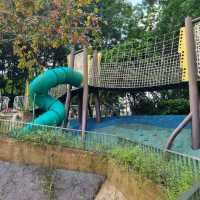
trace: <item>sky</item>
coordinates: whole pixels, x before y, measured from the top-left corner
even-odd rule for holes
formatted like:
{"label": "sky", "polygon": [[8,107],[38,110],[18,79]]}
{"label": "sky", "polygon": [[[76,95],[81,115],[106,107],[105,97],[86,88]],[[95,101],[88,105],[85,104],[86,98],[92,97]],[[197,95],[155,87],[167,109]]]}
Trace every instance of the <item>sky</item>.
{"label": "sky", "polygon": [[143,0],[127,0],[130,2],[134,5],[141,2]]}

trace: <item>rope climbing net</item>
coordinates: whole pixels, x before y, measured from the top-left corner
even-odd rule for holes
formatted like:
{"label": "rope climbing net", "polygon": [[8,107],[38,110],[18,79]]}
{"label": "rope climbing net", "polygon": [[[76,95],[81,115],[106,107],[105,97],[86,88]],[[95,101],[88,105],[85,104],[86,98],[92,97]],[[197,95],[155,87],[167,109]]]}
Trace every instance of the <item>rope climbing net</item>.
{"label": "rope climbing net", "polygon": [[[101,51],[98,55],[98,63],[96,67],[94,66],[90,56],[88,57],[89,71],[88,77],[89,79],[89,85],[95,87],[113,89],[133,89],[154,88],[177,85],[188,81],[188,67],[186,61],[182,62],[183,57],[182,50],[184,50],[183,29],[174,32],[170,32],[158,37],[149,37],[145,40],[137,40],[116,45],[112,48]],[[193,30],[196,49],[196,55],[198,76],[198,80],[200,80],[200,21],[194,23]],[[80,53],[75,56],[75,64],[74,68],[82,73],[83,73],[83,53]],[[65,93],[67,88],[59,87],[59,93]]]}
{"label": "rope climbing net", "polygon": [[196,56],[197,68],[198,78],[200,81],[200,21],[198,21],[198,22],[194,24],[194,29],[193,27],[194,36],[195,44],[196,50],[195,48],[196,52]]}
{"label": "rope climbing net", "polygon": [[[142,41],[125,42],[116,46],[111,49],[109,49],[102,51],[101,60],[100,64],[96,70],[91,67],[89,78],[89,84],[95,87],[108,88],[133,88],[137,89],[145,88],[158,87],[170,85],[176,85],[188,80],[188,71],[186,72],[181,63],[181,46],[180,46],[183,41],[183,37],[180,33],[180,30],[175,32],[167,33],[162,36],[158,37],[152,37]],[[197,66],[198,76],[198,80],[200,80],[200,21],[194,23],[193,29],[196,49]]]}
{"label": "rope climbing net", "polygon": [[161,37],[148,38],[146,41],[139,41],[127,42],[123,44],[120,44],[113,48],[102,52],[101,63],[96,73],[90,71],[90,85],[97,87],[110,88],[141,88],[154,87],[168,85],[177,84],[181,83],[182,79],[182,71],[180,67],[180,57],[178,52],[179,42],[179,32],[174,32],[172,33],[166,34]]}

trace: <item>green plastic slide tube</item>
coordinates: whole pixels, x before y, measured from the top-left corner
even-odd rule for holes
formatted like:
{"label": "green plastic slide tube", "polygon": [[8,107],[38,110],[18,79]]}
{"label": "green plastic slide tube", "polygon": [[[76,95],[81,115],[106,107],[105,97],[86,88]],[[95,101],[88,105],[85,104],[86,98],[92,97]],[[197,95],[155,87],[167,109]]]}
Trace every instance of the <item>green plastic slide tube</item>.
{"label": "green plastic slide tube", "polygon": [[31,100],[35,100],[35,104],[40,108],[46,112],[41,115],[32,122],[32,123],[40,125],[44,125],[55,126],[60,125],[64,119],[65,115],[65,108],[63,104],[58,100],[48,94],[49,90],[54,87],[60,84],[69,84],[73,86],[78,87],[82,84],[83,80],[83,75],[69,67],[60,67],[48,70],[41,74],[32,81],[29,88]]}

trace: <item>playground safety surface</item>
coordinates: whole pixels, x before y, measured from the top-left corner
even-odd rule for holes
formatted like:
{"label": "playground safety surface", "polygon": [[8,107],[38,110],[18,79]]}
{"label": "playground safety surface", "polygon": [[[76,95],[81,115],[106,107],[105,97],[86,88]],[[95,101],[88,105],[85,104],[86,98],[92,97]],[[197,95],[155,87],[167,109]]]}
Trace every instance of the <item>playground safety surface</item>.
{"label": "playground safety surface", "polygon": [[[120,117],[116,117],[104,118],[101,123],[97,123],[93,120],[89,120],[88,126],[88,130],[95,131],[100,134],[102,133],[105,134],[117,135],[123,138],[127,138],[134,141],[162,149],[163,150],[166,144],[168,139],[174,130],[178,125],[185,117],[184,115],[174,115],[158,116],[136,116]],[[171,150],[184,154],[191,155],[191,156],[200,157],[200,150],[193,150],[191,147],[191,125],[189,125],[184,129],[182,130],[175,140]],[[76,129],[76,122],[72,120],[71,127]]]}

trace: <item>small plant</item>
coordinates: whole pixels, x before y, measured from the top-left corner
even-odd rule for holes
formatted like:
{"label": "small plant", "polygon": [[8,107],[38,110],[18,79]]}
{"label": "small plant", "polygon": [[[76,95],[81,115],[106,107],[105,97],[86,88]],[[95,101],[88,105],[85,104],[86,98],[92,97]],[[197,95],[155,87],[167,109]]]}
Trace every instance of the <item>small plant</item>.
{"label": "small plant", "polygon": [[49,156],[48,157],[48,168],[44,168],[43,179],[42,183],[42,187],[44,191],[48,196],[48,198],[49,200],[53,200],[56,199],[55,190],[55,180],[56,172],[54,166],[54,156],[53,154]]}
{"label": "small plant", "polygon": [[60,145],[58,146],[73,148],[71,147],[82,149],[84,148],[83,142],[82,142],[80,137],[78,135],[72,134],[69,132],[64,132],[64,134],[61,130],[43,129],[32,127],[30,128],[23,128],[15,130],[12,131],[9,136],[16,139],[20,141],[24,141],[29,142],[36,144],[49,145],[47,144],[54,145]]}
{"label": "small plant", "polygon": [[189,189],[195,183],[193,176],[192,170],[189,168],[183,167],[181,163],[176,162],[176,166],[177,172],[174,167],[174,162],[165,160],[163,156],[158,156],[157,154],[145,152],[138,146],[131,146],[129,147],[117,148],[113,149],[110,153],[111,157],[115,159],[122,165],[137,172],[141,177],[145,177],[151,180],[155,183],[163,186],[166,191],[169,200],[174,200]]}
{"label": "small plant", "polygon": [[53,169],[49,168],[50,169],[45,169],[44,177],[43,179],[42,186],[45,193],[47,193],[48,197],[49,200],[54,200],[55,198],[55,190],[54,177],[54,173],[55,173]]}

